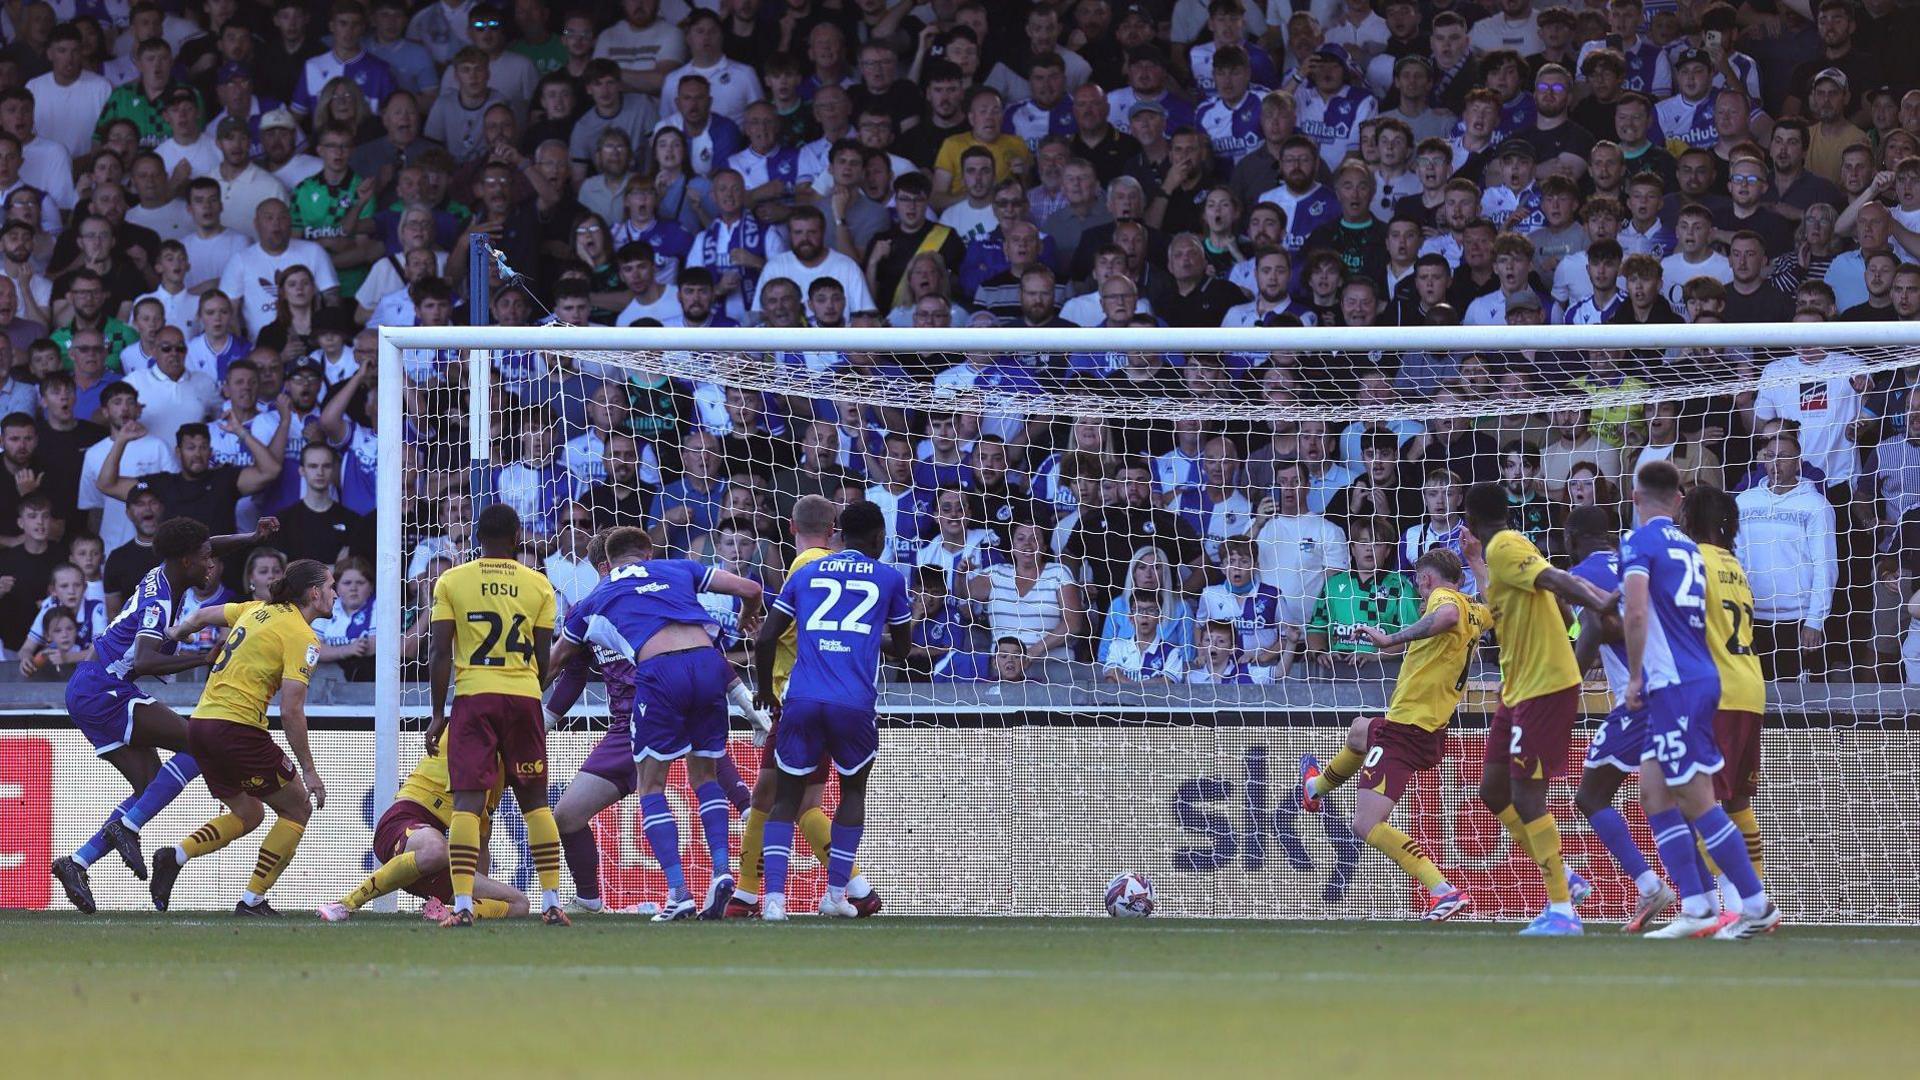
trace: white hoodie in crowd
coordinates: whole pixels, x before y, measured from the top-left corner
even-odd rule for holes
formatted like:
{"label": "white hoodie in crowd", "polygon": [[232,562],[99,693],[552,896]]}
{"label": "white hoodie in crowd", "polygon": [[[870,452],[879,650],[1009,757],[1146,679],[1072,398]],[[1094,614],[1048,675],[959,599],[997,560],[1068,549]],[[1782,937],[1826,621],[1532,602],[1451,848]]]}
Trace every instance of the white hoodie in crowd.
{"label": "white hoodie in crowd", "polygon": [[1763,483],[1737,494],[1740,524],[1735,554],[1746,571],[1754,595],[1756,619],[1775,621],[1802,621],[1818,627],[1831,612],[1837,577],[1837,559],[1834,509],[1821,489],[1804,478],[1784,494]]}

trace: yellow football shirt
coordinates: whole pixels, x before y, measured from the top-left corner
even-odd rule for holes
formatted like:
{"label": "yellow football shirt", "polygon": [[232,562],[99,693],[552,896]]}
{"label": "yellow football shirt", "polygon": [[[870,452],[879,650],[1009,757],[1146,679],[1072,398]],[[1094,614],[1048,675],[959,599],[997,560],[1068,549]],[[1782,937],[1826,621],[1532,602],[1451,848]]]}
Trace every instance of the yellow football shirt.
{"label": "yellow football shirt", "polygon": [[1032,154],[1024,139],[1004,132],[991,143],[982,143],[969,131],[960,131],[944,140],[936,155],[935,169],[945,169],[951,176],[950,193],[959,194],[965,191],[961,162],[963,153],[977,146],[989,151],[994,158],[996,184],[1013,176],[1017,166],[1031,158]]}
{"label": "yellow football shirt", "polygon": [[510,559],[480,558],[449,569],[439,577],[434,587],[431,622],[450,621],[455,626],[454,663],[456,696],[498,693],[538,698],[541,694],[533,630],[552,629],[557,614],[553,586],[544,575]]}
{"label": "yellow football shirt", "polygon": [[1485,548],[1489,581],[1485,583],[1485,595],[1495,621],[1499,643],[1503,701],[1508,707],[1581,684],[1582,679],[1558,602],[1552,593],[1535,587],[1536,578],[1551,566],[1535,545],[1521,533],[1510,529],[1499,532]]}
{"label": "yellow football shirt", "polygon": [[248,602],[224,605],[223,611],[229,626],[223,646],[211,669],[206,686],[192,716],[197,719],[221,719],[267,730],[267,707],[285,680],[307,685],[318,659],[317,636],[295,605]]}
{"label": "yellow football shirt", "polygon": [[[447,764],[444,756],[431,754],[423,757],[396,792],[395,801],[410,801],[432,812],[444,828],[450,828],[453,811],[453,801]],[[504,783],[502,778],[488,793],[487,809],[489,816],[501,799]]]}
{"label": "yellow football shirt", "polygon": [[[784,700],[784,694],[797,658],[796,626],[789,625],[782,635],[777,645],[774,669],[774,700]],[[813,562],[833,554],[828,548],[813,547],[798,553],[788,569],[786,577],[790,578],[801,569]]]}
{"label": "yellow football shirt", "polygon": [[1765,713],[1766,686],[1758,659],[1753,649],[1753,597],[1749,583],[1736,557],[1726,549],[1706,544],[1697,545],[1706,567],[1706,630],[1709,648],[1721,678],[1720,710]]}
{"label": "yellow football shirt", "polygon": [[1447,726],[1459,705],[1467,673],[1478,640],[1493,621],[1488,609],[1455,590],[1442,587],[1431,593],[1422,615],[1451,604],[1458,609],[1460,618],[1452,630],[1414,642],[1407,649],[1387,711],[1387,720],[1435,732]]}

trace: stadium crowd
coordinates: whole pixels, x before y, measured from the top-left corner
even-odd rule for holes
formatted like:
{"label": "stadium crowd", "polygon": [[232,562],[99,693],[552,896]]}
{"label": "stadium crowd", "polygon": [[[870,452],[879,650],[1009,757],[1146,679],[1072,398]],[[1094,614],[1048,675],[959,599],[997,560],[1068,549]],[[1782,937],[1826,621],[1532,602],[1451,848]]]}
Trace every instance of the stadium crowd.
{"label": "stadium crowd", "polygon": [[[1920,302],[1920,13],[1891,0],[1701,2],[1476,0],[1007,0],[623,0],[576,7],[409,0],[24,0],[0,13],[0,448],[0,641],[25,675],[66,670],[150,566],[157,522],[188,514],[227,534],[272,515],[280,531],[191,607],[264,590],[292,558],[338,563],[341,602],[319,628],[328,659],[358,679],[372,673],[375,327],[473,322],[704,326],[1292,326],[1913,320]],[[1280,405],[1348,395],[1362,421],[1239,425],[905,412],[671,380],[544,355],[503,354],[496,364],[494,465],[468,468],[463,358],[449,351],[408,355],[408,615],[467,549],[475,504],[502,499],[521,511],[564,604],[597,580],[584,551],[592,530],[642,523],[673,551],[780,584],[785,511],[809,492],[883,506],[892,560],[917,568],[914,678],[1011,681],[1083,675],[1116,681],[1237,682],[1374,671],[1380,659],[1356,626],[1403,626],[1417,606],[1405,569],[1429,546],[1460,546],[1463,485],[1506,482],[1516,525],[1551,552],[1572,506],[1619,506],[1623,476],[1649,458],[1739,493],[1757,644],[1771,675],[1920,683],[1920,407],[1904,371],[1863,378],[1849,356],[1812,351],[1749,358],[1770,388],[1742,397],[1473,418],[1476,402],[1557,389],[1658,391],[1668,367],[1657,353],[1519,355],[1213,356],[1142,352],[1031,356],[793,353],[781,362],[962,387],[1105,389],[1121,400],[1259,394]],[[467,310],[469,249],[479,235],[521,276],[494,282],[484,320]],[[1459,406],[1427,424],[1385,418],[1414,398]]]}

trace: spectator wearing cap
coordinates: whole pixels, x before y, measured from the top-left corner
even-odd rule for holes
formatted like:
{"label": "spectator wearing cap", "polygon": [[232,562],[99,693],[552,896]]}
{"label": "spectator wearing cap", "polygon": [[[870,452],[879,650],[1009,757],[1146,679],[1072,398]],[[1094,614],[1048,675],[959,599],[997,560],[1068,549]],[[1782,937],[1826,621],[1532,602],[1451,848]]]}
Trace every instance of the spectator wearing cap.
{"label": "spectator wearing cap", "polygon": [[37,125],[44,136],[61,145],[75,158],[92,152],[97,122],[114,91],[110,81],[85,67],[80,31],[73,25],[64,23],[53,28],[46,52],[50,70],[29,80],[25,88],[35,96]]}
{"label": "spectator wearing cap", "polygon": [[138,392],[143,405],[142,422],[158,439],[171,444],[175,433],[183,424],[204,422],[216,412],[221,397],[212,376],[191,370],[186,366],[186,344],[184,335],[177,327],[165,326],[156,333],[154,362],[126,377],[126,382]]}
{"label": "spectator wearing cap", "polygon": [[171,134],[159,143],[155,150],[164,163],[176,189],[183,189],[186,180],[193,176],[211,174],[220,164],[220,153],[213,134],[203,128],[198,94],[190,88],[182,86],[167,90],[161,99]]}
{"label": "spectator wearing cap", "polygon": [[1125,132],[1133,105],[1148,101],[1162,105],[1169,130],[1192,124],[1194,116],[1193,106],[1169,88],[1167,56],[1157,45],[1144,43],[1127,51],[1126,84],[1106,95],[1109,124]]}
{"label": "spectator wearing cap", "polygon": [[134,57],[139,77],[114,89],[101,109],[94,127],[95,139],[104,142],[108,127],[116,120],[124,119],[134,123],[141,147],[153,148],[171,134],[171,124],[165,114],[169,90],[186,89],[198,102],[198,93],[173,78],[173,50],[163,39],[148,39],[135,46]]}
{"label": "spectator wearing cap", "polygon": [[136,389],[124,382],[114,382],[103,393],[102,415],[111,435],[89,447],[82,460],[76,504],[80,510],[89,512],[89,531],[98,532],[110,553],[132,538],[134,529],[121,495],[109,495],[99,482],[110,453],[119,473],[140,476],[155,473],[177,471],[178,465],[169,442],[152,435],[141,422],[143,407]]}
{"label": "spectator wearing cap", "polygon": [[[1813,6],[1814,30],[1819,42],[1819,53],[1796,66],[1790,76],[1784,111],[1789,114],[1817,114],[1813,101],[1814,87],[1829,71],[1839,75],[1841,89],[1861,93],[1887,82],[1887,72],[1880,57],[1871,46],[1862,48],[1858,40],[1859,10],[1853,0],[1826,0]],[[1900,42],[1901,47],[1911,46],[1912,42]]]}
{"label": "spectator wearing cap", "polygon": [[219,289],[237,301],[245,328],[254,334],[274,321],[277,310],[278,280],[281,272],[292,266],[303,266],[312,273],[317,290],[330,296],[338,293],[338,280],[328,253],[314,242],[294,237],[291,217],[286,203],[277,197],[259,202],[253,216],[257,241],[234,257],[223,269]]}
{"label": "spectator wearing cap", "polygon": [[1307,64],[1307,80],[1294,91],[1297,129],[1318,144],[1321,158],[1328,169],[1336,168],[1347,155],[1359,150],[1359,126],[1377,112],[1377,102],[1362,86],[1349,83],[1363,81],[1363,76],[1345,48],[1334,44],[1323,44],[1314,51]]}
{"label": "spectator wearing cap", "polygon": [[1686,47],[1673,54],[1674,95],[1658,102],[1655,109],[1655,126],[1669,143],[1677,140],[1691,147],[1711,147],[1720,139],[1715,119],[1716,97],[1713,91],[1714,70],[1711,56],[1703,49]]}
{"label": "spectator wearing cap", "polygon": [[262,150],[259,138],[259,122],[267,113],[283,108],[282,103],[256,95],[252,69],[242,64],[229,62],[220,66],[215,75],[215,97],[222,110],[211,126],[217,140],[220,127],[225,120],[232,118],[245,122],[251,140],[251,154],[257,156]]}
{"label": "spectator wearing cap", "polygon": [[143,485],[135,485],[129,492],[124,506],[117,500],[110,505],[124,523],[125,537],[117,546],[109,544],[103,535],[102,542],[108,553],[103,566],[102,583],[107,609],[117,611],[120,605],[138,586],[145,574],[162,562],[154,547],[154,537],[162,517],[162,504],[157,493]]}
{"label": "spectator wearing cap", "polygon": [[1847,112],[1851,98],[1849,77],[1838,67],[1826,67],[1814,76],[1808,93],[1809,139],[1806,168],[1812,173],[1837,184],[1841,181],[1841,160],[1847,148],[1868,143],[1866,133],[1850,121]]}
{"label": "spectator wearing cap", "polygon": [[1530,141],[1515,137],[1500,143],[1485,174],[1487,182],[1481,201],[1481,214],[1499,228],[1525,235],[1537,230],[1543,223],[1540,192],[1534,181],[1535,153]]}
{"label": "spectator wearing cap", "polygon": [[289,189],[319,170],[322,166],[317,157],[304,152],[305,136],[297,121],[287,109],[281,108],[264,115],[257,127],[261,147],[260,164]]}

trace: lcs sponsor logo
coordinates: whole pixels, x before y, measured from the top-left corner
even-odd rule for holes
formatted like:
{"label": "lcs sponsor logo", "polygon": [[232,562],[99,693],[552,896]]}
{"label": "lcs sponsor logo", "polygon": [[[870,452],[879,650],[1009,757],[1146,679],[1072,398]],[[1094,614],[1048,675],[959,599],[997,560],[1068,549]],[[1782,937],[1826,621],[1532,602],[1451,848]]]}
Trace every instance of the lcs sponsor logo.
{"label": "lcs sponsor logo", "polygon": [[515,764],[515,773],[524,778],[536,778],[545,774],[546,768],[544,761],[535,761],[531,762],[519,762]]}
{"label": "lcs sponsor logo", "polygon": [[[1204,776],[1183,781],[1176,790],[1172,808],[1176,824],[1198,842],[1175,850],[1172,863],[1178,872],[1209,873],[1231,868],[1237,862],[1247,872],[1263,871],[1276,854],[1296,873],[1321,871],[1297,830],[1301,812],[1297,794],[1288,780],[1274,778],[1267,746],[1253,745],[1244,750],[1240,783],[1222,776]],[[1324,900],[1332,902],[1344,899],[1358,862],[1360,842],[1353,834],[1350,820],[1327,806],[1317,816],[1333,849],[1332,865],[1325,867]]]}

